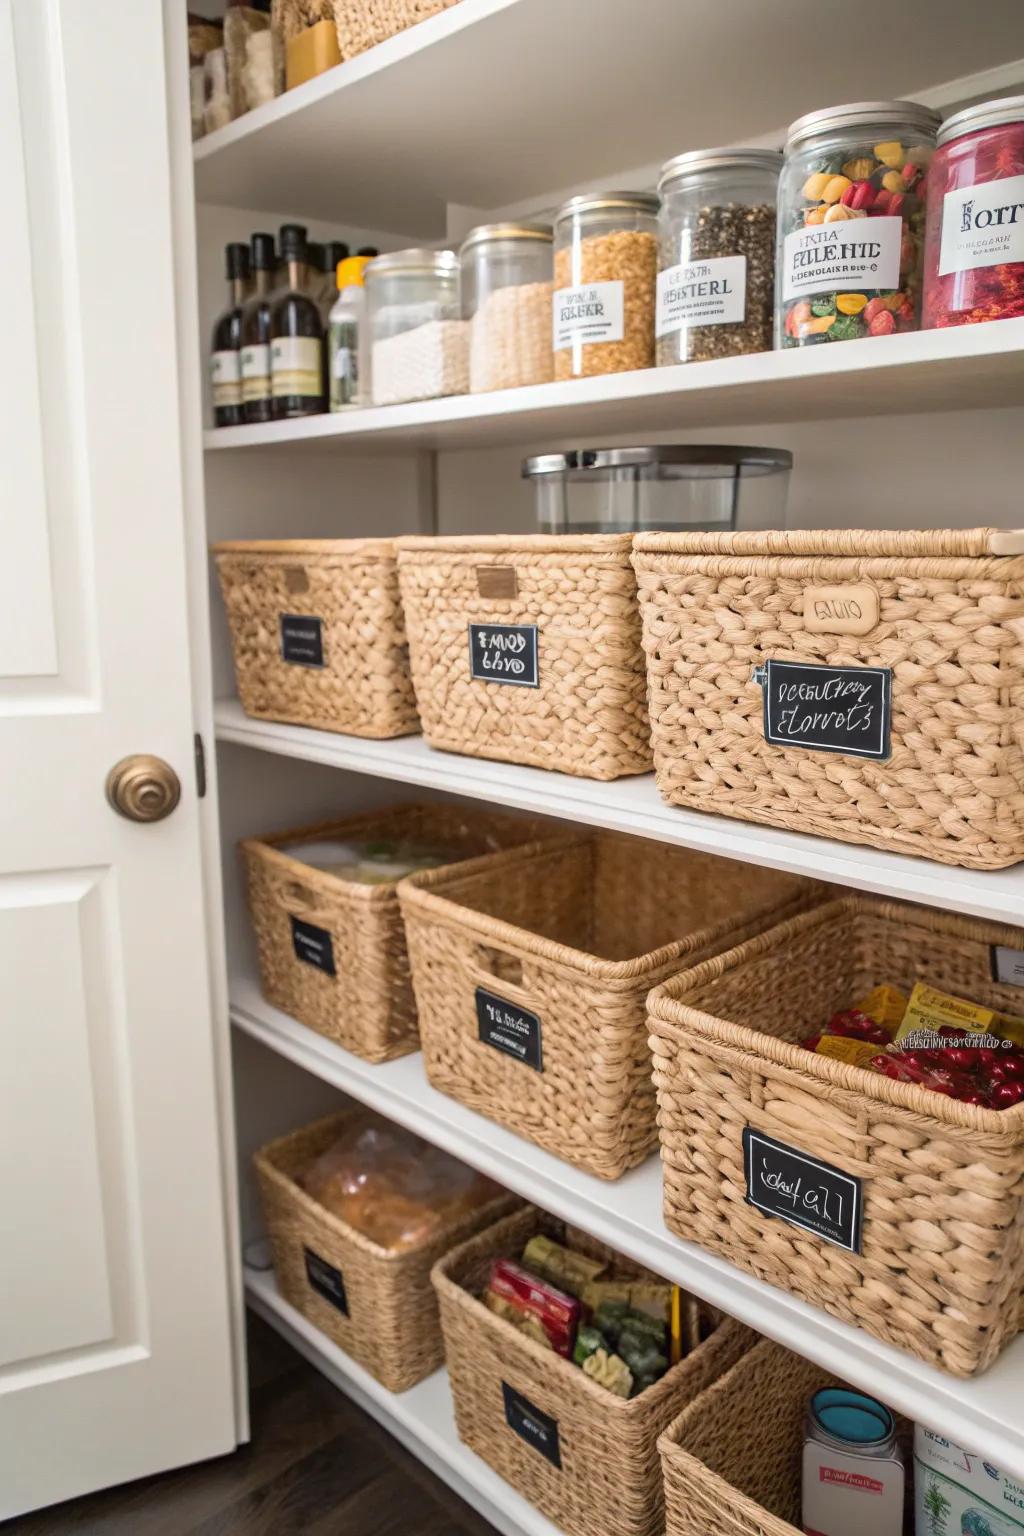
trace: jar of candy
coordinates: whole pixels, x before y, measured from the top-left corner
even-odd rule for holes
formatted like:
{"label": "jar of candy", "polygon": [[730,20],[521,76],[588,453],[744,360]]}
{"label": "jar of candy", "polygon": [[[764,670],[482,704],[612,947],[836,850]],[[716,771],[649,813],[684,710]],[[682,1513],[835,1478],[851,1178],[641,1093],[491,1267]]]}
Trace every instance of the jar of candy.
{"label": "jar of candy", "polygon": [[780,187],[776,279],[775,347],[791,347],[885,335],[918,328],[924,232],[926,171],[934,149],[939,116],[928,107],[908,101],[853,103],[808,114],[790,126]]}
{"label": "jar of candy", "polygon": [[980,103],[952,116],[942,124],[929,176],[929,194],[925,249],[923,325],[926,329],[1024,316],[1024,95]]}

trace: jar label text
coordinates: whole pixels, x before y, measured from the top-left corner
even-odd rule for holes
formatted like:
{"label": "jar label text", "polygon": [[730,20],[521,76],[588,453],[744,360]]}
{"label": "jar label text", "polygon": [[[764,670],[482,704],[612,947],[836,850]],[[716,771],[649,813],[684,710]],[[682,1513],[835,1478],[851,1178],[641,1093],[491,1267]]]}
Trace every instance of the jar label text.
{"label": "jar label text", "polygon": [[676,265],[659,273],[657,279],[656,334],[658,338],[681,330],[688,326],[741,323],[745,320],[746,298],[746,257],[741,255],[715,258]]}
{"label": "jar label text", "polygon": [[899,216],[882,216],[805,227],[785,236],[783,266],[783,296],[786,301],[831,291],[854,290],[898,291],[903,222]]}
{"label": "jar label text", "polygon": [[943,202],[941,238],[938,272],[939,276],[999,264],[1024,262],[1024,174],[974,185],[946,193]]}
{"label": "jar label text", "polygon": [[624,282],[610,281],[555,290],[553,297],[553,350],[558,351],[579,345],[622,341],[624,336]]}

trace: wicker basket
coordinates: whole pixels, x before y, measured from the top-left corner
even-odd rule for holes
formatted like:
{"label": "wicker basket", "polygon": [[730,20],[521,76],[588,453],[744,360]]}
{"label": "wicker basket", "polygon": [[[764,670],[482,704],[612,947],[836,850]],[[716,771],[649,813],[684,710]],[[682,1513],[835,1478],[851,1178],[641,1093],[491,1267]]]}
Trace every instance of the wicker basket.
{"label": "wicker basket", "polygon": [[261,1149],[253,1158],[280,1291],[288,1302],[392,1392],[405,1391],[439,1367],[445,1357],[436,1298],[430,1279],[431,1266],[448,1250],[519,1203],[505,1194],[450,1224],[420,1249],[396,1252],[381,1247],[312,1199],[297,1181],[319,1155],[329,1147],[351,1113],[351,1109],[284,1136]]}
{"label": "wicker basket", "polygon": [[[631,540],[624,536],[558,537],[535,535],[398,540],[400,584],[409,630],[413,675],[424,732],[431,746],[474,756],[531,765],[605,781],[648,771],[652,764],[646,703],[646,687],[635,579],[629,559]],[[523,648],[518,655],[489,649],[497,642]]]}
{"label": "wicker basket", "polygon": [[658,1143],[644,1000],[650,988],[688,962],[735,942],[810,897],[811,883],[786,875],[616,834],[585,834],[499,853],[448,871],[428,871],[402,882],[399,893],[406,925],[427,1075],[435,1087],[568,1161],[603,1178],[615,1179],[645,1158]]}
{"label": "wicker basket", "polygon": [[428,804],[399,806],[241,842],[247,872],[249,906],[256,936],[263,994],[270,1003],[367,1061],[380,1062],[415,1051],[419,1044],[405,936],[395,883],[371,886],[341,879],[280,850],[287,845],[333,838],[364,840],[402,838],[464,850],[468,858],[490,849],[511,847],[538,835],[538,822],[477,808]]}
{"label": "wicker basket", "polygon": [[456,4],[459,0],[334,0],[334,10],[340,51],[343,59],[350,58],[382,42],[412,26]]}
{"label": "wicker basket", "polygon": [[[812,532],[706,535],[640,535],[634,552],[647,655],[653,740],[659,788],[674,803],[971,867],[998,868],[1024,859],[1024,534],[978,529],[946,532]],[[753,673],[767,663],[879,669],[856,676],[877,688],[872,718],[862,714],[837,751],[776,744],[803,727],[780,702],[768,741],[765,696]],[[890,754],[886,757],[884,693],[891,704]],[[851,755],[850,743],[858,743],[873,756]],[[820,720],[806,735],[819,738]],[[783,666],[775,677],[793,679]]]}
{"label": "wicker basket", "polygon": [[[986,1368],[1024,1325],[1024,1105],[997,1113],[810,1052],[795,1043],[885,980],[908,993],[917,979],[1007,1013],[1021,1013],[1021,989],[992,981],[992,944],[1024,948],[1023,931],[855,895],[794,917],[687,971],[652,993],[649,1002],[664,1174],[665,1220],[671,1231],[958,1377]],[[858,1252],[767,1214],[748,1201],[743,1141],[746,1127],[837,1169],[862,1218]],[[861,1180],[859,1196],[843,1179]]]}
{"label": "wicker basket", "polygon": [[385,539],[259,541],[217,544],[214,549],[232,637],[238,690],[243,708],[248,716],[378,739],[415,733],[419,728],[410,673],[393,543]]}

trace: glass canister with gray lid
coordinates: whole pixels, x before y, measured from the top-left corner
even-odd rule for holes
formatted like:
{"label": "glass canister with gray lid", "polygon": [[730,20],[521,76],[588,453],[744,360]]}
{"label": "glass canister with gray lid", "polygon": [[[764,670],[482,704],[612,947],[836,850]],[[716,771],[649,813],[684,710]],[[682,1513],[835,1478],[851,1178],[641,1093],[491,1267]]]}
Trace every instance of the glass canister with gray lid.
{"label": "glass canister with gray lid", "polygon": [[645,531],[729,531],[735,528],[765,529],[783,528],[792,454],[789,450],[728,445],[661,445],[632,447],[582,449],[533,457],[523,461],[522,474],[533,482],[539,531],[551,534],[631,533]]}

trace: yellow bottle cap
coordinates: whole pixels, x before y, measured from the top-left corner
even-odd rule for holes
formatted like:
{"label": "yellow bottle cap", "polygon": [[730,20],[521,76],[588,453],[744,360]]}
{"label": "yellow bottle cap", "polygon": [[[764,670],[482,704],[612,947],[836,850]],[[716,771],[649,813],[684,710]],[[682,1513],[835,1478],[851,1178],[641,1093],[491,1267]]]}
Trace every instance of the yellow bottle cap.
{"label": "yellow bottle cap", "polygon": [[363,276],[365,268],[373,258],[365,256],[355,256],[344,259],[337,264],[336,273],[336,284],[339,291],[345,287],[354,285],[361,286],[364,280]]}

